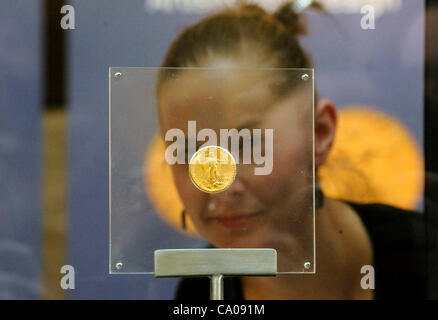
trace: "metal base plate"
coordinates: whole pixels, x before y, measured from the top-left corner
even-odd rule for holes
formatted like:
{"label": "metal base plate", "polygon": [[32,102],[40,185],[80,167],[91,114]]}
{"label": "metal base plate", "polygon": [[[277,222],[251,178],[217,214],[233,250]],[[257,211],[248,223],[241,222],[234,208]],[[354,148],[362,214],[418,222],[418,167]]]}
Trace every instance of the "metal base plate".
{"label": "metal base plate", "polygon": [[225,276],[275,276],[277,273],[277,253],[275,249],[166,249],[164,250],[156,250],[154,253],[155,277],[178,277],[224,275]]}

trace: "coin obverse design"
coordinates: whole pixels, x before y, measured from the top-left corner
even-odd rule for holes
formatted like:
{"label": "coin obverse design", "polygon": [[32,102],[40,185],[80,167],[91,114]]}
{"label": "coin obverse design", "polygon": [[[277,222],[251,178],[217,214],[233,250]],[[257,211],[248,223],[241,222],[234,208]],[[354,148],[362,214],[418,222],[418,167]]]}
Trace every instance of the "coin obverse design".
{"label": "coin obverse design", "polygon": [[218,146],[207,146],[198,150],[192,157],[189,163],[189,175],[194,185],[202,191],[209,193],[218,193],[223,191],[230,187],[234,180],[236,175],[236,163],[234,158],[228,150]]}

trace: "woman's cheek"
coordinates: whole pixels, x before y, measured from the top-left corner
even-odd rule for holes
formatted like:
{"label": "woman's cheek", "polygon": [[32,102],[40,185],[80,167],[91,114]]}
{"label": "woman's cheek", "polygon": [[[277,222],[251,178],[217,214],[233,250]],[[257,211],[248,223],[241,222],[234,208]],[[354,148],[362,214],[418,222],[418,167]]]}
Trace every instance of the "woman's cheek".
{"label": "woman's cheek", "polygon": [[308,161],[305,155],[307,151],[305,147],[299,139],[291,141],[290,138],[284,139],[280,136],[276,136],[274,140],[273,153],[273,168],[271,173],[267,175],[254,175],[254,165],[248,166],[245,170],[245,179],[248,186],[257,197],[264,203],[268,205],[274,204],[278,201],[290,196],[290,192],[298,187],[296,185],[300,178],[304,175],[310,174],[304,162]]}

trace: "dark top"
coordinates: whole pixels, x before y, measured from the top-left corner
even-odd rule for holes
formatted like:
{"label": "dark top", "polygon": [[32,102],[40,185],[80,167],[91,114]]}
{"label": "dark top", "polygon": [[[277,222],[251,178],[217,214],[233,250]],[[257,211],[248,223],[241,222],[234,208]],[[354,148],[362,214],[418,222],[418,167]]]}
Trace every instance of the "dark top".
{"label": "dark top", "polygon": [[[375,278],[374,299],[426,299],[427,293],[426,269],[427,265],[426,235],[424,215],[416,212],[403,210],[389,206],[377,204],[364,205],[347,202],[359,215],[369,234],[373,246]],[[183,278],[178,285],[175,299],[180,300],[208,300],[210,296],[210,282],[208,278]],[[240,277],[229,277],[224,279],[224,300],[244,300]]]}

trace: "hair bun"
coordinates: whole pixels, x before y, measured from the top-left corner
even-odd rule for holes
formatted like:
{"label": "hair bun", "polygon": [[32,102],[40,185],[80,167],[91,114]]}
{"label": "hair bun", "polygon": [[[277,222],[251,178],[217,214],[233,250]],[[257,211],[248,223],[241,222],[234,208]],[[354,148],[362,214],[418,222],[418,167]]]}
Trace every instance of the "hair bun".
{"label": "hair bun", "polygon": [[310,8],[318,10],[323,12],[323,8],[320,3],[316,1],[312,1],[307,5],[302,6],[299,0],[285,2],[274,12],[273,16],[288,29],[294,35],[303,35],[307,33],[307,28],[306,24],[303,20],[302,13],[305,9]]}

